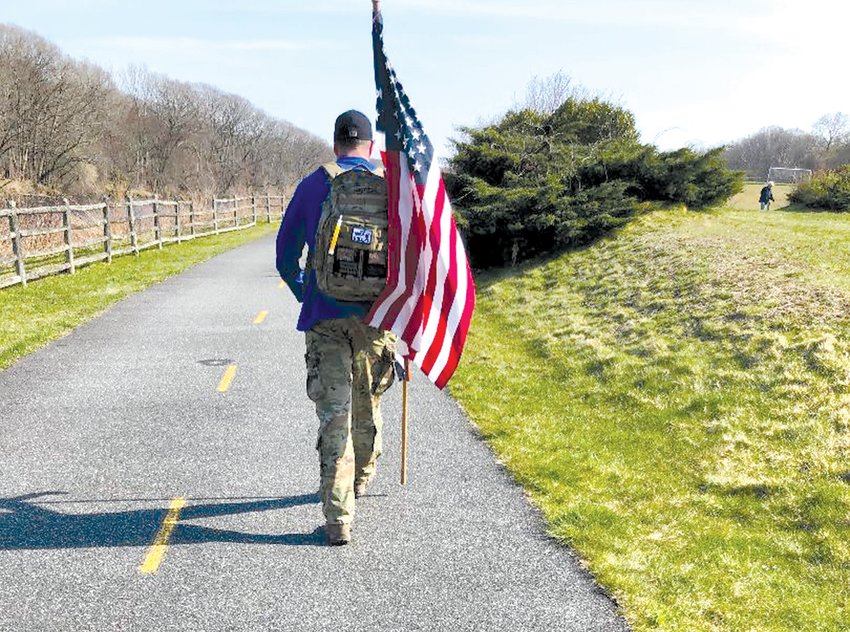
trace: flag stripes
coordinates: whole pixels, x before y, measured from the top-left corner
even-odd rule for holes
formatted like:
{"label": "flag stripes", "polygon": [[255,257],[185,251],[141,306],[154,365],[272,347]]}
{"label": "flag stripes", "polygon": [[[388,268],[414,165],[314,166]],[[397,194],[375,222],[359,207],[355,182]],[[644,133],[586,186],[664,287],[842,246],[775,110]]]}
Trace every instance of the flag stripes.
{"label": "flag stripes", "polygon": [[406,354],[440,389],[446,385],[458,365],[469,329],[475,302],[475,288],[465,249],[453,218],[451,205],[433,148],[406,94],[385,54],[382,37],[383,27],[380,12],[375,13],[373,36],[379,136],[384,144],[380,151],[388,183],[389,199],[388,257],[389,266],[387,287],[371,308],[366,320],[370,325],[392,331],[398,335],[406,348]]}

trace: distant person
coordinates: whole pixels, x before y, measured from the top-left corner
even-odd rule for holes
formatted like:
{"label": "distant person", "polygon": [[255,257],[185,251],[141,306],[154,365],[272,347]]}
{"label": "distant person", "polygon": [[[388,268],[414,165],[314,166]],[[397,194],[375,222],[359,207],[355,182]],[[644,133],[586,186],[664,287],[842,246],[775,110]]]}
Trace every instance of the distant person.
{"label": "distant person", "polygon": [[[369,160],[372,149],[372,124],[364,114],[351,110],[340,115],[335,122],[334,143],[335,161],[316,170],[299,184],[286,211],[277,238],[277,270],[302,305],[296,329],[306,333],[307,396],[315,403],[319,424],[317,446],[320,464],[320,498],[326,522],[327,541],[333,546],[349,543],[356,499],[363,495],[374,476],[382,447],[380,396],[393,383],[396,339],[392,333],[369,326],[362,321],[378,293],[386,284],[386,253],[382,236],[387,226],[387,190],[382,169],[375,168]],[[302,271],[299,262],[305,242],[309,247],[306,270]]]}
{"label": "distant person", "polygon": [[772,190],[774,183],[773,181],[768,181],[765,186],[761,189],[759,201],[761,211],[769,211],[770,205],[771,202],[775,201]]}

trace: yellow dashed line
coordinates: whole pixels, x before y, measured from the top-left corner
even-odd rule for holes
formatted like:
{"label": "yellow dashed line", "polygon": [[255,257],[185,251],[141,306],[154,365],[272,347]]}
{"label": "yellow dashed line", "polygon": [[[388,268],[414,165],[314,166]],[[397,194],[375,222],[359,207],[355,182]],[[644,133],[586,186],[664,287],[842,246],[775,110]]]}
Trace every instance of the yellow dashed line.
{"label": "yellow dashed line", "polygon": [[268,315],[269,312],[265,310],[261,311],[260,311],[255,319],[254,324],[257,325],[262,324]]}
{"label": "yellow dashed line", "polygon": [[170,504],[169,509],[156,535],[153,543],[149,549],[143,562],[139,567],[139,572],[142,574],[151,575],[157,572],[165,555],[171,535],[179,520],[181,510],[186,504],[185,498],[173,498]]}
{"label": "yellow dashed line", "polygon": [[235,376],[237,368],[237,364],[231,364],[226,370],[217,388],[218,392],[226,392],[228,391]]}

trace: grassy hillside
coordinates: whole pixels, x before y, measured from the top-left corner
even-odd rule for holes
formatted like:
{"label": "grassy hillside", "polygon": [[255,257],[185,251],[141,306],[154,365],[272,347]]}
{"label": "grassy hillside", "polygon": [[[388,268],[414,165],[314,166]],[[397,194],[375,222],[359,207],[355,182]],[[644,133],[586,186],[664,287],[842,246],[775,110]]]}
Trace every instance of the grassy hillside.
{"label": "grassy hillside", "polygon": [[850,215],[728,210],[703,214],[672,211],[645,216],[605,241],[547,262],[479,279],[479,305],[465,356],[451,389],[548,520],[552,535],[572,543],[600,582],[615,596],[635,630],[838,630],[850,628]]}

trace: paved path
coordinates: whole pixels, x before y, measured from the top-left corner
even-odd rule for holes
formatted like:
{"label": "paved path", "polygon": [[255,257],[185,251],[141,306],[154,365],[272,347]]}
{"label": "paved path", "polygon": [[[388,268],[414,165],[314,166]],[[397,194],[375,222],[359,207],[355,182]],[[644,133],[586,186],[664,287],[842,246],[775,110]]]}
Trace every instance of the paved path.
{"label": "paved path", "polygon": [[[358,503],[353,545],[339,548],[324,547],[317,487],[316,420],[304,392],[303,336],[293,330],[298,305],[279,284],[272,268],[273,239],[266,238],[223,255],[122,302],[93,321],[0,374],[0,631],[99,630],[626,630],[609,600],[580,568],[571,554],[547,538],[539,517],[502,470],[453,401],[420,378],[412,382],[410,484],[398,485],[400,387],[393,387],[385,400],[385,453],[376,482]],[[217,390],[228,365],[238,366],[228,391]],[[254,322],[261,310],[270,312],[261,325]],[[173,501],[186,498],[182,511]]]}

